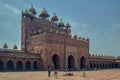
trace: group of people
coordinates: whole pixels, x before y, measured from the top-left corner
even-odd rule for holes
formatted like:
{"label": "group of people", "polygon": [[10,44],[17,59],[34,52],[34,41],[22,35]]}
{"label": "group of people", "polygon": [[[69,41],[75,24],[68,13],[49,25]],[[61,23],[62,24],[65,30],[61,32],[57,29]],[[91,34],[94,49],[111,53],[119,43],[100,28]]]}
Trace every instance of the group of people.
{"label": "group of people", "polygon": [[[73,76],[73,75],[72,71],[68,71],[66,70],[63,72],[63,76]],[[48,75],[49,79],[51,75],[51,70],[52,69],[48,68]],[[54,72],[55,79],[57,79],[57,78],[58,74],[57,76],[58,73],[56,69]]]}
{"label": "group of people", "polygon": [[[73,72],[69,70],[65,69],[64,71],[63,69],[63,76],[73,76]],[[50,79],[51,73],[51,66],[49,64],[48,69],[48,76]],[[57,79],[58,73],[56,68],[54,72],[55,79]]]}

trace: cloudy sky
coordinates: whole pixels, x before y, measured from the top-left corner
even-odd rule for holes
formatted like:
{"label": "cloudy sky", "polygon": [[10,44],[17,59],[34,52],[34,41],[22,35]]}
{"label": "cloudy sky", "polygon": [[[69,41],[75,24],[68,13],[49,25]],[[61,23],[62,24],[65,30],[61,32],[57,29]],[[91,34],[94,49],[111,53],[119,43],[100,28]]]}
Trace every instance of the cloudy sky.
{"label": "cloudy sky", "polygon": [[49,14],[52,16],[55,11],[56,15],[66,23],[68,20],[72,27],[72,33],[73,35],[76,34],[82,37],[89,38],[90,40],[90,53],[93,54],[100,54],[116,56],[120,56],[120,0],[0,0],[0,48],[2,48],[3,44],[6,43],[8,44],[9,48],[12,48],[15,43],[19,48],[20,50],[21,42],[21,11],[30,8],[32,3],[37,12],[37,16],[36,14],[37,17],[44,6],[45,7]]}

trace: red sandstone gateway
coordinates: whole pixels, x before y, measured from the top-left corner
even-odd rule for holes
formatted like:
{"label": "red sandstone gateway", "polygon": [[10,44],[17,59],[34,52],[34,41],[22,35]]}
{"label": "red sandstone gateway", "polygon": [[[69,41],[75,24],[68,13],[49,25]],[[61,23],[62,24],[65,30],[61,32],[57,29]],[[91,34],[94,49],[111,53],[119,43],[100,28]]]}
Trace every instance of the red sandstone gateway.
{"label": "red sandstone gateway", "polygon": [[117,60],[120,60],[120,58],[119,57],[103,56],[97,56],[92,55],[92,57],[89,52],[89,39],[82,38],[75,35],[72,38],[71,31],[71,27],[69,23],[66,23],[66,26],[62,20],[61,19],[57,25],[58,18],[54,12],[54,14],[51,19],[50,21],[48,18],[50,15],[49,15],[45,8],[43,8],[43,9],[38,17],[35,16],[36,12],[32,5],[31,8],[27,10],[22,12],[21,40],[21,49],[23,50],[17,50],[17,46],[14,46],[13,50],[7,49],[7,44],[4,45],[2,50],[1,48],[0,51],[0,71],[7,70],[13,71],[14,70],[47,70],[48,66],[51,66],[51,69],[63,69],[61,70],[67,69],[72,70],[89,69],[93,69],[98,68],[96,69],[111,68],[115,68],[120,67],[120,62]]}

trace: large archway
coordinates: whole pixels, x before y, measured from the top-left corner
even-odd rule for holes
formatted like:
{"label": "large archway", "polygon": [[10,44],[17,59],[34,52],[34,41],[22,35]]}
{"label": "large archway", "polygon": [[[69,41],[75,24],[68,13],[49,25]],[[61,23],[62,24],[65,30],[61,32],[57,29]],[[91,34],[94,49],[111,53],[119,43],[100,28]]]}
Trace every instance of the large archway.
{"label": "large archway", "polygon": [[90,63],[90,68],[93,69],[93,65],[94,64]]}
{"label": "large archway", "polygon": [[84,56],[82,56],[80,60],[80,67],[81,69],[86,68],[86,60]]}
{"label": "large archway", "polygon": [[16,69],[20,71],[21,70],[23,70],[23,65],[21,61],[18,61],[16,67],[18,68]]}
{"label": "large archway", "polygon": [[75,62],[74,63],[74,58],[71,54],[68,58],[68,67],[69,69],[74,68]]}
{"label": "large archway", "polygon": [[14,66],[13,61],[11,61],[11,60],[7,62],[7,70],[14,70]]}
{"label": "large archway", "polygon": [[33,63],[33,70],[37,70],[38,68],[37,62],[35,60]]}
{"label": "large archway", "polygon": [[60,67],[59,60],[59,56],[56,54],[55,53],[52,57],[52,61],[55,69],[59,69]]}
{"label": "large archway", "polygon": [[97,69],[99,69],[99,64],[97,62]]}
{"label": "large archway", "polygon": [[31,64],[28,60],[25,65],[25,69],[27,70],[31,70]]}
{"label": "large archway", "polygon": [[3,71],[4,69],[3,61],[0,60],[0,71]]}
{"label": "large archway", "polygon": [[116,62],[115,64],[115,68],[118,68],[118,64]]}

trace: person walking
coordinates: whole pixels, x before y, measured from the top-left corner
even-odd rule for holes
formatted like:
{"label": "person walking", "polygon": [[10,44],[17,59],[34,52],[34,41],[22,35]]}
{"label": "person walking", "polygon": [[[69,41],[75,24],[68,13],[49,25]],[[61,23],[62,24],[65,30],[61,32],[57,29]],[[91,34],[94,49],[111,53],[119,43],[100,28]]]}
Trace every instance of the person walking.
{"label": "person walking", "polygon": [[52,76],[51,75],[50,64],[48,67],[48,77]]}
{"label": "person walking", "polygon": [[54,73],[55,79],[57,79],[57,71],[56,69]]}

